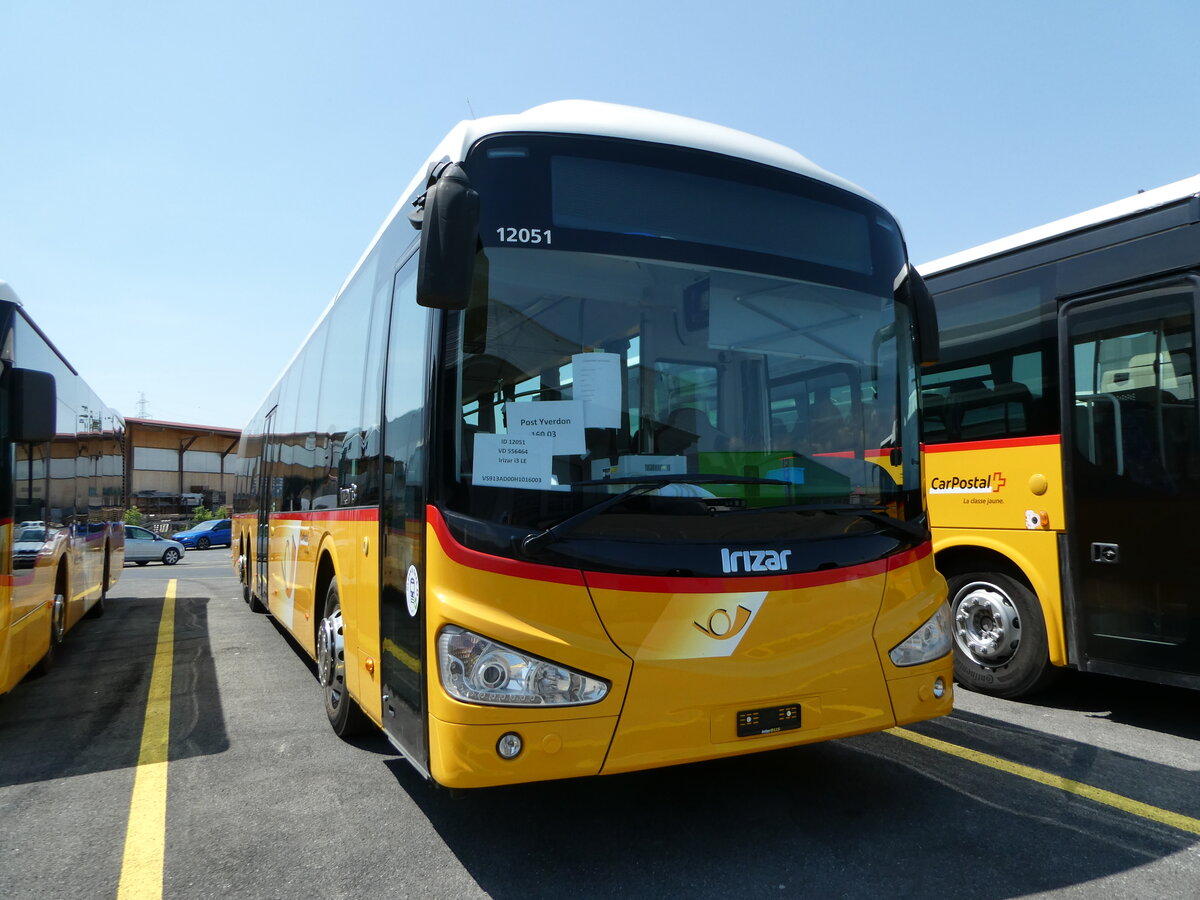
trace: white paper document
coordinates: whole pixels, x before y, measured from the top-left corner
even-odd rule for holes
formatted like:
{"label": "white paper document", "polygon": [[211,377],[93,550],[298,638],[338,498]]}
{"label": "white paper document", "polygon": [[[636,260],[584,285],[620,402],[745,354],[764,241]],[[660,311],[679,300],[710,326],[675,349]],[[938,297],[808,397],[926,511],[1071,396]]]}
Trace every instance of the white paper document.
{"label": "white paper document", "polygon": [[474,437],[474,460],[472,478],[475,485],[534,489],[551,487],[551,479],[553,438],[543,436],[477,433]]}
{"label": "white paper document", "polygon": [[584,353],[572,355],[573,396],[584,403],[584,426],[596,428],[619,428],[621,423],[621,386],[620,355],[612,353]]}
{"label": "white paper document", "polygon": [[553,455],[581,455],[586,453],[584,430],[584,402],[579,400],[564,401],[518,402],[504,404],[505,421],[508,434],[551,438]]}

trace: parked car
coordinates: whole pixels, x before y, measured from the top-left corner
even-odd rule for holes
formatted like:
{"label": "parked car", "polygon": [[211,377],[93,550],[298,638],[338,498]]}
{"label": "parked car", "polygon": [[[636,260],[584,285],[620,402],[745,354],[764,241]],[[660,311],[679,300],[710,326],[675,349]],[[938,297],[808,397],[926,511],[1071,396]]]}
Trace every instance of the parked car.
{"label": "parked car", "polygon": [[165,565],[175,565],[185,552],[184,545],[178,541],[164,538],[147,529],[133,525],[125,525],[125,560],[143,566],[153,561],[160,561]]}
{"label": "parked car", "polygon": [[14,568],[33,568],[36,564],[39,556],[49,550],[54,531],[48,530],[44,522],[22,522],[14,531],[14,540],[12,554]]}
{"label": "parked car", "polygon": [[202,522],[188,529],[174,534],[171,538],[182,543],[185,547],[205,550],[214,545],[231,546],[232,534],[231,519],[215,519]]}

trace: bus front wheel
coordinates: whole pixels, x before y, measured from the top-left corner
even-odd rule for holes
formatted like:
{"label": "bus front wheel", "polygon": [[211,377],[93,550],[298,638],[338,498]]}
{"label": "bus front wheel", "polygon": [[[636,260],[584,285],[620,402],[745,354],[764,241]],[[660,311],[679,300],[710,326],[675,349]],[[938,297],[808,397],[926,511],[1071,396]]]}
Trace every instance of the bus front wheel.
{"label": "bus front wheel", "polygon": [[1026,696],[1044,688],[1057,676],[1058,670],[1049,663],[1046,629],[1038,599],[1030,588],[1015,578],[1001,572],[971,572],[947,576],[955,642],[955,678],[962,686],[978,692],[1006,698]]}
{"label": "bus front wheel", "polygon": [[340,599],[337,579],[333,578],[327,591],[323,618],[317,628],[317,655],[318,673],[322,689],[327,716],[335,733],[344,738],[363,733],[371,723],[348,692],[346,681],[346,667],[344,638],[345,626],[340,605]]}

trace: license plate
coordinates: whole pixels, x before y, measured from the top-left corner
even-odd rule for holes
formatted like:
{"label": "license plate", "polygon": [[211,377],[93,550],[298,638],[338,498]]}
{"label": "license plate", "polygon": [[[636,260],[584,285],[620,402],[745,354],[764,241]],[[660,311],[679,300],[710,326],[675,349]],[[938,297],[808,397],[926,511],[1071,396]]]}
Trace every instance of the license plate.
{"label": "license plate", "polygon": [[737,735],[741,737],[765,735],[798,728],[801,724],[800,704],[788,704],[781,706],[742,711],[737,714]]}

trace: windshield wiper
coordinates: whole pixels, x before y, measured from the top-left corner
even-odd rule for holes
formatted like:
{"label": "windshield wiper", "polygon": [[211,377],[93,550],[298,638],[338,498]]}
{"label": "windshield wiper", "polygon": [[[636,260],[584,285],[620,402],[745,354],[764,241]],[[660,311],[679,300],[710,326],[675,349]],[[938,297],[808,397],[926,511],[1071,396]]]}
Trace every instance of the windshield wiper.
{"label": "windshield wiper", "polygon": [[727,511],[723,515],[732,515],[769,512],[800,512],[821,513],[835,515],[851,515],[868,520],[904,537],[921,542],[928,538],[928,530],[922,525],[917,525],[894,517],[884,512],[884,507],[872,506],[809,504],[789,504],[785,505],[760,507]]}
{"label": "windshield wiper", "polygon": [[536,553],[551,543],[559,540],[576,527],[627,499],[650,492],[666,485],[675,484],[774,484],[792,486],[792,482],[776,479],[720,474],[685,474],[674,473],[657,475],[621,476],[605,479],[594,479],[572,483],[571,488],[613,484],[631,484],[629,488],[571,515],[539,532],[525,537],[521,543],[521,549],[527,553]]}

